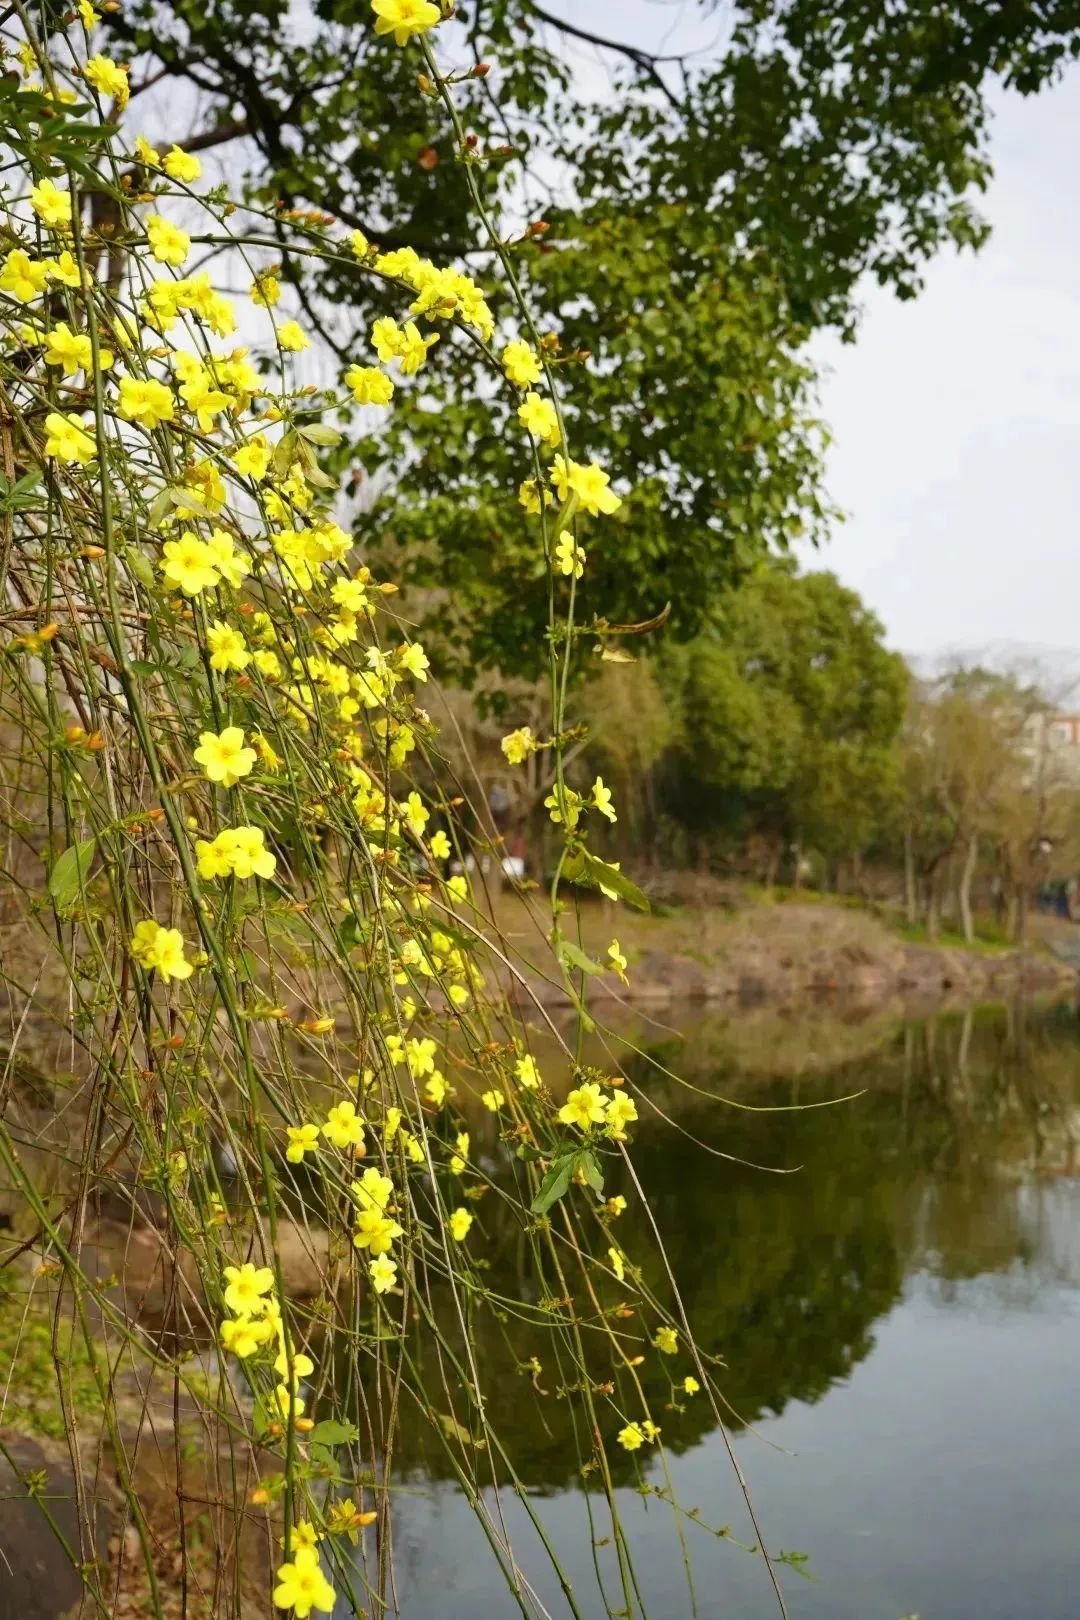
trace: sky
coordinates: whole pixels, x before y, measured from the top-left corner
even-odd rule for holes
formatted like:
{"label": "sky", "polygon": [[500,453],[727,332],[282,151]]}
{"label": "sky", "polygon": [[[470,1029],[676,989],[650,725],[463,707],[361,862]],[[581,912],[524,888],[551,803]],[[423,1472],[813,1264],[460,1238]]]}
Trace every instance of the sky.
{"label": "sky", "polygon": [[1072,69],[1058,85],[1037,98],[997,97],[991,148],[996,177],[982,204],[994,234],[981,253],[940,257],[929,266],[923,296],[907,305],[873,287],[865,292],[863,324],[856,347],[820,343],[817,357],[829,368],[822,387],[823,414],[835,435],[828,468],[829,492],[850,517],[819,558],[866,599],[884,621],[891,644],[910,654],[974,651],[1006,642],[1080,652],[1080,211],[1069,203],[1080,133],[1080,71]]}
{"label": "sky", "polygon": [[[1038,97],[994,94],[991,151],[996,177],[980,203],[995,232],[980,254],[942,255],[928,266],[924,295],[907,305],[871,285],[864,290],[862,329],[855,347],[820,340],[813,353],[823,368],[822,413],[835,435],[828,465],[828,492],[849,517],[826,548],[805,558],[808,566],[829,568],[861,594],[883,621],[891,646],[920,658],[991,653],[1000,663],[1047,654],[1051,665],[1080,663],[1080,211],[1074,206],[1076,153],[1080,148],[1080,66]],[[614,33],[634,43],[708,46],[723,32],[717,14],[704,18],[694,0],[548,1],[583,27]],[[589,48],[582,48],[579,66],[589,72]]]}

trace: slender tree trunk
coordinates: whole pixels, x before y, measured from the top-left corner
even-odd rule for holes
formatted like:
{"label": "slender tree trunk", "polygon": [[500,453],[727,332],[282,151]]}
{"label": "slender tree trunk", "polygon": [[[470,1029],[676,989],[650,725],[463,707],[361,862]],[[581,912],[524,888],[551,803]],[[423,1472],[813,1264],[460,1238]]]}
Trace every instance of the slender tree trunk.
{"label": "slender tree trunk", "polygon": [[792,888],[798,892],[802,886],[802,871],[801,842],[797,840],[792,843],[793,871]]}
{"label": "slender tree trunk", "polygon": [[1028,893],[1026,884],[1020,883],[1017,888],[1016,905],[1016,921],[1014,941],[1018,947],[1023,948],[1027,942]]}
{"label": "slender tree trunk", "polygon": [[910,827],[904,832],[904,864],[905,910],[906,918],[909,924],[915,924],[918,919],[918,901],[916,884],[913,842]]}
{"label": "slender tree trunk", "polygon": [[978,849],[977,835],[973,833],[969,837],[958,889],[958,901],[963,935],[967,944],[974,943],[974,929],[971,902],[971,890],[976,868]]}
{"label": "slender tree trunk", "polygon": [[926,922],[927,937],[930,942],[936,942],[939,930],[940,910],[939,875],[936,867],[928,879]]}

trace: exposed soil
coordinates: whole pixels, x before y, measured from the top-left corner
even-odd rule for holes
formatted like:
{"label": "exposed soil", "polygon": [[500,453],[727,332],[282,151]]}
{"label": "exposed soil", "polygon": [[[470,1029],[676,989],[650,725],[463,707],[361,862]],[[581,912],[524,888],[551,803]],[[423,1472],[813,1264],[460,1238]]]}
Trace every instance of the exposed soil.
{"label": "exposed soil", "polygon": [[[822,901],[752,904],[740,910],[686,907],[665,916],[630,915],[625,908],[597,902],[583,910],[583,944],[601,960],[614,934],[629,961],[627,986],[609,973],[589,979],[589,999],[616,997],[635,1004],[653,1006],[679,1002],[784,1003],[808,997],[834,996],[861,1002],[911,998],[991,999],[1001,994],[1064,992],[1079,984],[1077,968],[1040,939],[1027,950],[958,947],[911,943],[873,914]],[[520,924],[521,906],[508,901],[499,909],[499,921],[512,939],[539,967],[543,954]],[[565,989],[545,971],[528,972],[529,986],[546,1006],[567,1001]]]}

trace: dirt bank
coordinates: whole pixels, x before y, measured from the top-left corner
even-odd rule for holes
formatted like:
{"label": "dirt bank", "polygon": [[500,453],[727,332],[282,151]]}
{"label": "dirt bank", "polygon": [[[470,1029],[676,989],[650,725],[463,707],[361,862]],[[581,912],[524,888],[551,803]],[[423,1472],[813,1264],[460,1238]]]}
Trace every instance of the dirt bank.
{"label": "dirt bank", "polygon": [[[1077,970],[1039,942],[1027,951],[910,943],[877,917],[840,904],[790,902],[751,905],[739,910],[685,908],[665,916],[629,917],[624,908],[597,904],[584,913],[585,946],[601,958],[615,933],[629,961],[627,987],[609,974],[590,979],[590,998],[615,996],[644,1006],[690,1001],[750,1004],[831,995],[870,1002],[901,996],[988,999],[1002,994],[1064,992],[1079,984]],[[540,1000],[549,1005],[566,1000],[564,990],[547,976],[531,972],[528,980]]]}

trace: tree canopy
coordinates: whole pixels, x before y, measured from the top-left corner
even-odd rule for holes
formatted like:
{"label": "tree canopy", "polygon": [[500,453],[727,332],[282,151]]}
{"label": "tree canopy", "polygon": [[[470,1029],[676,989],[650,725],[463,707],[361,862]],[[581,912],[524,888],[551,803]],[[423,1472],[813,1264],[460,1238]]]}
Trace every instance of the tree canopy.
{"label": "tree canopy", "polygon": [[[458,6],[461,129],[448,131],[402,52],[370,31],[367,0],[140,1],[106,17],[114,52],[134,60],[132,117],[143,117],[139,90],[189,83],[193,150],[242,142],[248,197],[294,209],[326,209],[384,246],[465,259],[483,277],[483,237],[462,167],[479,168],[487,196],[518,215],[517,270],[560,365],[574,368],[572,424],[629,497],[606,544],[589,559],[596,595],[613,619],[645,619],[671,600],[673,629],[690,636],[707,620],[721,591],[767,550],[825,536],[833,514],[822,481],[825,443],[805,341],[818,328],[854,332],[863,276],[912,297],[929,258],[946,245],[978,246],[988,229],[973,201],[988,179],[987,94],[995,82],[1026,94],[1039,90],[1078,49],[1080,23],[1073,3],[941,5],[934,1],[733,0],[700,8],[715,24],[715,45],[686,55],[654,44],[621,38],[618,7],[582,8],[568,18],[530,0],[480,0]],[[546,583],[525,515],[512,499],[518,438],[502,431],[515,400],[479,415],[458,402],[475,397],[476,346],[454,342],[403,431],[366,432],[339,457],[366,469],[354,523],[364,543],[401,552],[392,561],[469,676],[480,666],[529,667],[547,616]],[[282,229],[283,270],[342,362],[365,348],[367,323],[384,310],[378,289],[289,255]],[[604,65],[608,83],[575,69],[575,53],[586,49]]]}

